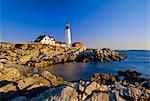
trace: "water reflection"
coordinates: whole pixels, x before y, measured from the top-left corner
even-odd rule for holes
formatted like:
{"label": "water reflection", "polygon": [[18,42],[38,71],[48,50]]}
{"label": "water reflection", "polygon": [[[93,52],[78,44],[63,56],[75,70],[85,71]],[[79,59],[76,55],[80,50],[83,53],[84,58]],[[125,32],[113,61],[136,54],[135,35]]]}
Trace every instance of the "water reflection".
{"label": "water reflection", "polygon": [[[109,73],[114,74],[116,75],[118,70],[125,70],[130,69],[135,70],[144,74],[142,75],[148,77],[150,76],[149,72],[150,68],[149,63],[150,63],[150,59],[149,59],[148,55],[144,55],[148,53],[147,52],[142,54],[142,53],[137,52],[137,56],[135,51],[133,55],[132,52],[133,51],[126,51],[126,55],[127,53],[129,57],[126,60],[122,61],[109,62],[103,63],[75,63],[77,62],[62,64],[55,65],[48,67],[40,69],[43,70],[47,70],[56,75],[58,75],[62,77],[66,80],[72,81],[73,80],[78,80],[82,79],[89,80],[93,73]],[[142,56],[144,58],[141,58]],[[139,54],[140,56],[138,56]],[[137,57],[141,57],[139,58]],[[144,59],[144,63],[143,61]]]}

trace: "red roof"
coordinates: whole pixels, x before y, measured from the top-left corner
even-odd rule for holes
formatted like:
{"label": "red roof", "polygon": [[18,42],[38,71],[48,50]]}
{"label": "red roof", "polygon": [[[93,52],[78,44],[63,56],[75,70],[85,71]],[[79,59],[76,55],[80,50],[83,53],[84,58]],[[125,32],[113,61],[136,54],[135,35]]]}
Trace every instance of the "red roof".
{"label": "red roof", "polygon": [[61,44],[61,42],[57,41],[55,41],[55,44]]}
{"label": "red roof", "polygon": [[75,42],[72,44],[82,44],[84,43],[79,42]]}
{"label": "red roof", "polygon": [[48,36],[50,38],[54,38],[52,36]]}

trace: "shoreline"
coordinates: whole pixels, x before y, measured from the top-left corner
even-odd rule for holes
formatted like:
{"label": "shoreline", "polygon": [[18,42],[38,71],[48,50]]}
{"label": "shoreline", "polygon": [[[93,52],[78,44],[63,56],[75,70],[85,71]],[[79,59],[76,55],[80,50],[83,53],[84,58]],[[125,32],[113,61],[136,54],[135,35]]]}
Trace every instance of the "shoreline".
{"label": "shoreline", "polygon": [[126,71],[122,71],[118,72],[118,75],[106,74],[95,73],[87,80],[82,79],[78,80],[68,81],[61,77],[48,71],[43,69],[41,72],[39,69],[44,68],[55,65],[70,63],[95,63],[99,62],[103,63],[119,61],[123,60],[127,58],[127,56],[119,53],[108,48],[98,49],[86,49],[86,47],[71,48],[51,46],[47,45],[38,44],[34,45],[30,44],[12,45],[7,44],[7,45],[0,46],[1,47],[0,52],[1,53],[0,60],[0,95],[2,95],[0,99],[5,100],[10,100],[14,101],[19,100],[30,101],[41,100],[45,100],[50,99],[48,100],[77,101],[92,101],[103,100],[107,101],[114,100],[118,101],[122,100],[126,101],[127,100],[150,100],[150,90],[149,83],[150,79],[141,77],[141,74],[135,71],[128,70]]}
{"label": "shoreline", "polygon": [[55,64],[59,64],[67,62],[71,62],[75,61],[80,62],[105,62],[118,61],[123,60],[127,58],[127,56],[114,51],[108,48],[98,49],[88,49],[84,46],[81,46],[76,48],[72,48],[55,46],[48,45],[42,44],[12,44],[14,45],[8,44],[2,44],[4,45],[0,45],[0,50],[2,55],[0,57],[0,62],[4,63],[17,64],[32,66],[37,67],[42,67],[49,66]]}
{"label": "shoreline", "polygon": [[[76,100],[80,101],[84,100],[88,101],[94,97],[96,96],[102,99],[106,97],[106,101],[113,100],[121,101],[118,99],[131,100],[149,100],[150,98],[150,79],[141,77],[142,74],[135,71],[128,70],[126,71],[118,71],[118,77],[117,75],[107,74],[103,74],[95,73],[91,78],[91,80],[85,80],[67,81],[60,77],[50,73],[51,72],[45,71],[44,71],[40,73],[36,71],[32,68],[32,70],[28,70],[28,69],[23,67],[19,67],[19,66],[15,68],[13,67],[8,67],[8,68],[2,65],[1,64],[0,73],[0,77],[1,75],[0,82],[0,92],[2,101],[5,100],[10,100],[14,101],[15,100],[20,100],[24,99],[24,101],[30,101],[44,99],[51,99],[66,101],[66,97],[68,98],[71,97],[73,101],[77,101]],[[128,90],[128,94],[126,95],[123,94],[124,90]],[[117,90],[121,91],[123,93],[116,93]],[[134,90],[131,93],[130,90]],[[125,96],[129,96],[126,99]],[[93,100],[91,101],[97,101],[95,100],[97,99]],[[62,99],[63,96],[65,99]],[[136,96],[133,95],[136,94]]]}

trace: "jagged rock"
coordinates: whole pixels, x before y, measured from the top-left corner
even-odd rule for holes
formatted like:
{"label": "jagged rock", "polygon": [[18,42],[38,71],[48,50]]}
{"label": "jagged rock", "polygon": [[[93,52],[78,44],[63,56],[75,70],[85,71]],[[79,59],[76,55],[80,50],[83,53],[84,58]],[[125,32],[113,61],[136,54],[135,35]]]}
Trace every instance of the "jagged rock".
{"label": "jagged rock", "polygon": [[138,99],[142,93],[140,89],[132,87],[129,87],[129,96],[132,97],[133,97],[134,101],[138,101]]}
{"label": "jagged rock", "polygon": [[128,101],[126,100],[121,97],[120,97],[118,93],[115,93],[116,99],[116,101]]}
{"label": "jagged rock", "polygon": [[94,82],[93,82],[85,89],[85,94],[86,92],[89,96],[94,90],[98,90],[100,86],[98,83]]}
{"label": "jagged rock", "polygon": [[81,85],[79,85],[79,89],[80,91],[84,91],[85,89],[86,88]]}
{"label": "jagged rock", "polygon": [[30,61],[31,57],[30,55],[26,56],[22,56],[19,60],[20,60],[20,64],[24,65],[27,64],[28,61]]}
{"label": "jagged rock", "polygon": [[50,82],[46,79],[43,77],[37,74],[36,74],[32,76],[32,79],[34,79],[34,84],[27,89],[29,90],[40,87],[51,87],[52,86],[51,82]]}
{"label": "jagged rock", "polygon": [[98,93],[93,93],[90,97],[90,98],[85,101],[110,101],[109,96],[107,93],[103,93],[102,92]]}
{"label": "jagged rock", "polygon": [[118,54],[118,52],[116,52],[108,48],[102,48],[104,49],[99,50],[101,49],[88,49],[85,51],[81,53],[77,56],[77,61],[82,62],[106,62],[119,60],[123,60],[127,57],[123,54]]}
{"label": "jagged rock", "polygon": [[19,77],[20,75],[20,73],[18,69],[12,68],[4,68],[0,73],[0,81],[7,80],[8,81],[12,81],[14,79]]}
{"label": "jagged rock", "polygon": [[118,71],[119,76],[124,76],[124,79],[129,82],[136,82],[140,81],[139,75],[140,76],[142,74],[135,71],[129,70],[125,70],[127,71]]}
{"label": "jagged rock", "polygon": [[56,76],[51,74],[50,72],[46,71],[44,71],[41,75],[50,81],[51,81],[52,85],[56,86],[63,83],[63,79],[60,77],[56,77]]}
{"label": "jagged rock", "polygon": [[34,84],[35,80],[33,78],[29,77],[26,78],[21,80],[20,80],[16,83],[18,83],[17,87],[18,86],[20,90],[22,90],[29,87],[30,86]]}
{"label": "jagged rock", "polygon": [[99,89],[97,90],[103,91],[107,91],[108,90],[108,86],[106,85],[100,85]]}
{"label": "jagged rock", "polygon": [[112,76],[114,75],[108,74],[100,74],[96,73],[91,77],[91,81],[94,81],[100,84],[111,84],[115,82],[116,81],[116,77]]}
{"label": "jagged rock", "polygon": [[[69,87],[64,88],[61,93],[60,97],[57,99],[56,100],[69,101],[78,101],[77,94],[76,90],[74,88],[67,86]],[[70,100],[70,98],[71,98],[71,99]]]}

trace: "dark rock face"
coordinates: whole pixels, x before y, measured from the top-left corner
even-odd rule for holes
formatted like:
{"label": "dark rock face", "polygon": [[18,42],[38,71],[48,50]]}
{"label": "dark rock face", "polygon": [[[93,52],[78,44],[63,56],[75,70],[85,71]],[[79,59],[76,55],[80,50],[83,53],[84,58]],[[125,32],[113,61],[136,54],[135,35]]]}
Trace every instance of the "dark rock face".
{"label": "dark rock face", "polygon": [[118,71],[119,76],[124,76],[124,79],[128,81],[129,82],[139,82],[141,78],[140,79],[140,75],[142,75],[142,74],[135,71],[128,70],[126,71]]}
{"label": "dark rock face", "polygon": [[76,60],[80,62],[108,62],[112,61],[125,60],[123,59],[127,58],[127,56],[123,54],[119,54],[119,53],[112,50],[108,48],[105,48],[101,49],[88,49],[85,51],[80,53],[77,58]]}
{"label": "dark rock face", "polygon": [[91,81],[94,81],[100,84],[108,84],[106,85],[114,83],[116,81],[116,77],[110,74],[100,74],[96,73],[91,77]]}
{"label": "dark rock face", "polygon": [[135,84],[135,83],[139,83],[144,87],[148,89],[150,89],[150,80],[145,78],[142,78],[139,76],[143,74],[140,73],[135,71],[129,70],[125,70],[127,71],[118,71],[118,75],[121,76],[123,76],[125,78],[123,79],[130,83]]}

